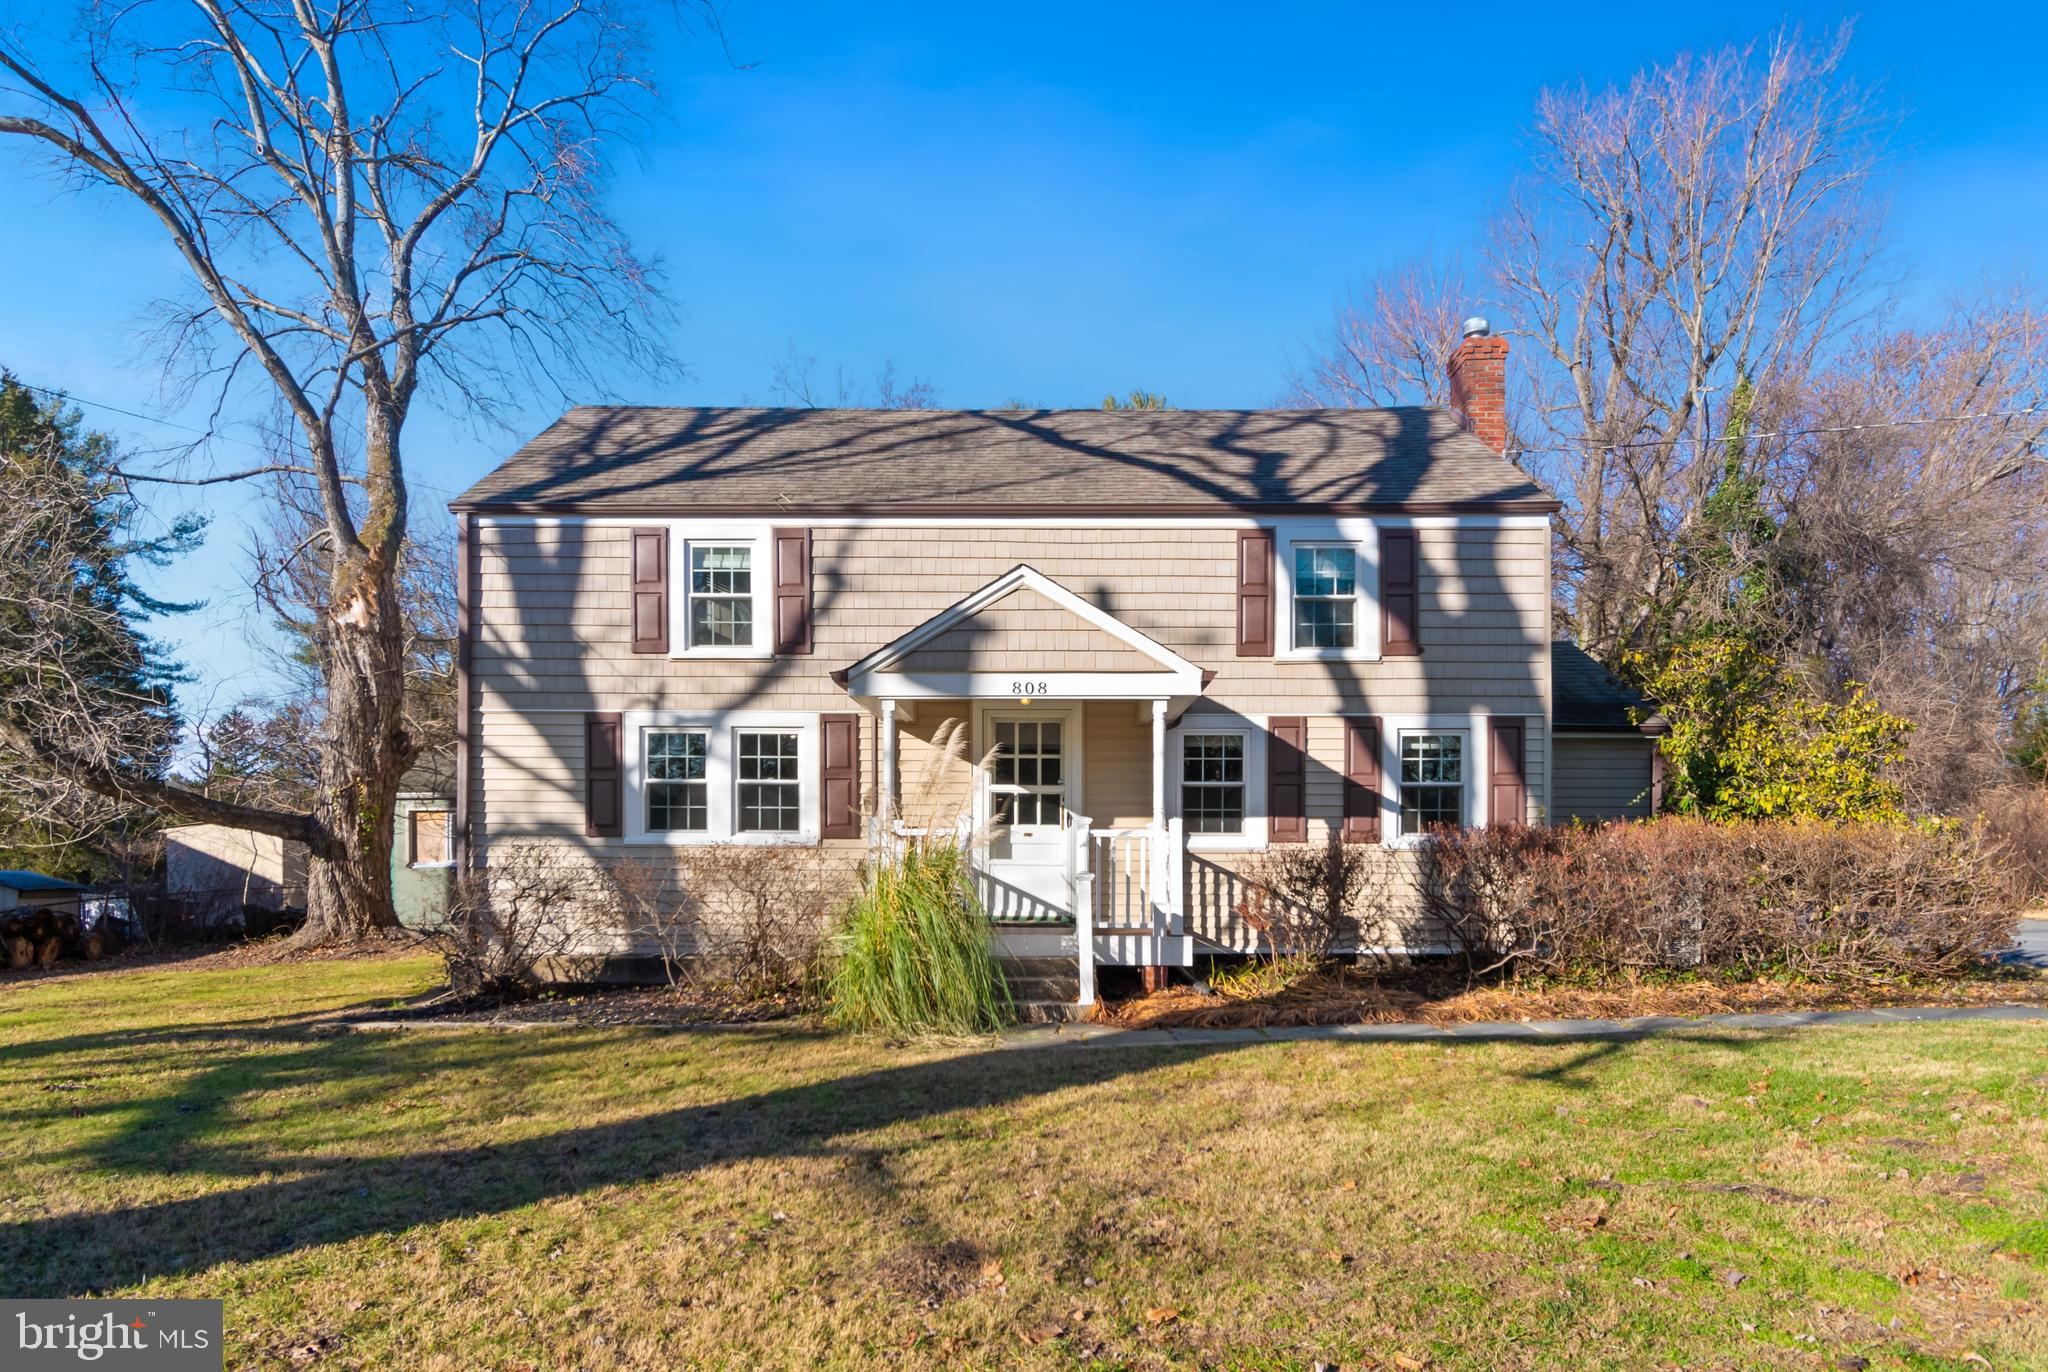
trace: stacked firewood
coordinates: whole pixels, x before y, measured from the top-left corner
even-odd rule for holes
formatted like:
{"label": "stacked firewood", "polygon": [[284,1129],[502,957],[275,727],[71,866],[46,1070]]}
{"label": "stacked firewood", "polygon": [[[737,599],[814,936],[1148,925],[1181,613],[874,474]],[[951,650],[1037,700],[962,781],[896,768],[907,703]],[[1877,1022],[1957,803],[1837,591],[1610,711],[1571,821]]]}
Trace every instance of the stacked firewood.
{"label": "stacked firewood", "polygon": [[109,927],[84,928],[75,912],[42,908],[19,908],[0,913],[0,958],[10,970],[34,965],[47,967],[66,955],[90,961],[98,960],[115,950],[117,936]]}

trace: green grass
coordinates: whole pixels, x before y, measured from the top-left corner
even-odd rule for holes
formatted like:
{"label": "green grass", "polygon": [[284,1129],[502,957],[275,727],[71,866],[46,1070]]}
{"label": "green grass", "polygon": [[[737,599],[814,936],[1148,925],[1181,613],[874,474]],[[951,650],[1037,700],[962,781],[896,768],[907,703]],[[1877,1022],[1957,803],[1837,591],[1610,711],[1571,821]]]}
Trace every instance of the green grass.
{"label": "green grass", "polygon": [[723,1033],[593,1030],[332,1033],[319,1018],[423,990],[436,968],[418,959],[300,964],[238,971],[131,971],[0,987],[0,1092],[8,1162],[0,1202],[0,1289],[13,1296],[104,1292],[225,1297],[232,1366],[410,1368],[769,1366],[1096,1366],[1825,1367],[1848,1355],[1880,1368],[2048,1367],[2048,1029],[2024,1024],[1900,1025],[1769,1034],[1704,1030],[1627,1043],[1422,1045],[1327,1042],[1107,1050],[885,1045],[800,1027]]}

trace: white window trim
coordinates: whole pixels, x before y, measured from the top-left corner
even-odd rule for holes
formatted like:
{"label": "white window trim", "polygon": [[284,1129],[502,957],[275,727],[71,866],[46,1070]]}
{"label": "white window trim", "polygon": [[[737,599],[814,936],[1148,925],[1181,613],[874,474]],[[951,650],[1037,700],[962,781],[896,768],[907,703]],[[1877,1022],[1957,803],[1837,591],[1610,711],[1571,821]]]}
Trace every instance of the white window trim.
{"label": "white window trim", "polygon": [[[717,522],[669,522],[669,605],[671,658],[760,660],[772,658],[774,598],[771,531],[764,525]],[[727,547],[745,546],[750,549],[754,642],[746,646],[693,646],[689,643],[691,574],[690,563],[692,545]]]}
{"label": "white window trim", "polygon": [[[1377,661],[1382,658],[1379,542],[1376,525],[1369,519],[1347,518],[1323,521],[1283,521],[1275,525],[1276,569],[1276,632],[1281,641],[1275,645],[1278,661]],[[1296,547],[1347,545],[1356,554],[1356,645],[1350,649],[1295,647],[1294,567]]]}
{"label": "white window trim", "polygon": [[[622,714],[624,843],[686,847],[725,843],[770,846],[808,846],[818,844],[819,787],[818,715],[806,713],[762,711],[734,712],[635,711]],[[737,734],[742,731],[780,731],[798,733],[798,780],[799,830],[788,833],[737,833]],[[701,831],[649,831],[646,826],[647,774],[644,737],[648,729],[695,729],[707,733],[707,827]]]}
{"label": "white window trim", "polygon": [[1465,736],[1466,768],[1463,825],[1468,828],[1485,827],[1491,820],[1487,813],[1490,779],[1487,768],[1490,758],[1490,711],[1460,715],[1383,716],[1380,721],[1382,845],[1392,849],[1412,849],[1420,846],[1427,835],[1402,833],[1403,808],[1400,775],[1400,741],[1403,734],[1424,733],[1460,733]]}
{"label": "white window trim", "polygon": [[1190,735],[1235,735],[1245,739],[1245,822],[1240,835],[1184,833],[1186,848],[1196,852],[1246,852],[1264,849],[1268,844],[1269,820],[1267,809],[1267,720],[1230,713],[1205,713],[1184,715],[1168,732],[1166,761],[1169,816],[1186,820],[1182,794],[1186,737]]}

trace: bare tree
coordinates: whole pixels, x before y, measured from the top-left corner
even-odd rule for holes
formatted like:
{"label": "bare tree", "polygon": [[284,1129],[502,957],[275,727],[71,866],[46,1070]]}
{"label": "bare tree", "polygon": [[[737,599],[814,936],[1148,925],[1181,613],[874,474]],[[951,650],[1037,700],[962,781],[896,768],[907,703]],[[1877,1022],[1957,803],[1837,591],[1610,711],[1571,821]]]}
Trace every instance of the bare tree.
{"label": "bare tree", "polygon": [[1886,706],[1914,720],[1905,776],[1913,797],[1924,808],[1952,811],[2007,772],[2007,727],[2048,661],[2048,319],[2023,297],[2006,296],[1958,307],[1931,328],[1874,331],[1818,374],[1796,417],[1784,470],[1775,483],[1784,491],[1783,532],[1779,539],[1793,648],[1820,664],[1835,682],[1863,681]]}
{"label": "bare tree", "polygon": [[886,359],[875,375],[871,394],[842,366],[834,365],[829,378],[821,375],[818,357],[802,353],[793,342],[771,363],[770,392],[780,402],[791,407],[817,409],[875,408],[889,410],[932,410],[938,408],[938,388],[929,380],[913,377],[907,381],[900,380],[894,359]]}
{"label": "bare tree", "polygon": [[[1770,432],[1779,398],[1797,389],[1865,299],[1876,234],[1865,191],[1884,125],[1841,69],[1847,32],[1819,47],[1790,36],[1652,67],[1619,89],[1547,91],[1538,102],[1536,169],[1497,225],[1492,257],[1494,282],[1510,313],[1510,332],[1530,340],[1537,355],[1515,415],[1523,463],[1551,483],[1566,504],[1560,533],[1566,608],[1581,643],[1610,659],[1668,616],[1682,588],[1682,558],[1709,494],[1727,473],[1719,440],[1738,386],[1753,388],[1752,429]],[[1769,445],[1752,444],[1752,461],[1769,460]]]}
{"label": "bare tree", "polygon": [[401,0],[149,0],[126,7],[87,3],[73,25],[0,38],[0,130],[77,188],[106,193],[157,222],[184,267],[190,293],[165,307],[165,355],[189,379],[213,382],[221,408],[236,403],[249,376],[277,407],[277,455],[249,470],[188,476],[194,482],[283,474],[308,482],[319,512],[305,550],[320,567],[324,703],[320,802],[308,813],[235,806],[231,815],[191,792],[48,736],[33,738],[38,763],[95,791],[306,842],[312,855],[309,933],[318,939],[396,925],[388,884],[392,807],[399,779],[422,746],[406,719],[406,624],[399,589],[409,530],[403,432],[416,401],[433,385],[473,413],[488,414],[525,389],[595,383],[593,360],[654,361],[660,349],[639,326],[658,304],[649,275],[599,203],[606,158],[648,90],[628,0],[456,0],[418,5]]}
{"label": "bare tree", "polygon": [[1290,373],[1285,403],[1302,408],[1371,408],[1406,405],[1444,405],[1450,396],[1445,361],[1459,340],[1461,321],[1483,306],[1482,293],[1455,262],[1443,268],[1424,260],[1384,272],[1340,302],[1330,331],[1319,352]]}

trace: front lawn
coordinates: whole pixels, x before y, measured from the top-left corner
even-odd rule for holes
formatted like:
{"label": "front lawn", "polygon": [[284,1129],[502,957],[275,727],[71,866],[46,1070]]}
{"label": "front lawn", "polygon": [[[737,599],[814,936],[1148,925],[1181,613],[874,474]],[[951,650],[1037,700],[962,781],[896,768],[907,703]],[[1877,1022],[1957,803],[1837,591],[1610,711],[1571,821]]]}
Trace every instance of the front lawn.
{"label": "front lawn", "polygon": [[0,1106],[8,1118],[0,1293],[35,1297],[97,1292],[225,1297],[232,1366],[408,1368],[947,1365],[1534,1366],[2001,1367],[2048,1363],[2048,1028],[2011,1022],[1738,1033],[1710,1028],[1641,1041],[1436,1046],[1329,1042],[1110,1049],[881,1046],[794,1026],[707,1033],[633,1029],[334,1031],[322,1017],[410,996],[436,979],[437,965],[411,957],[217,970],[135,970],[0,987]]}

